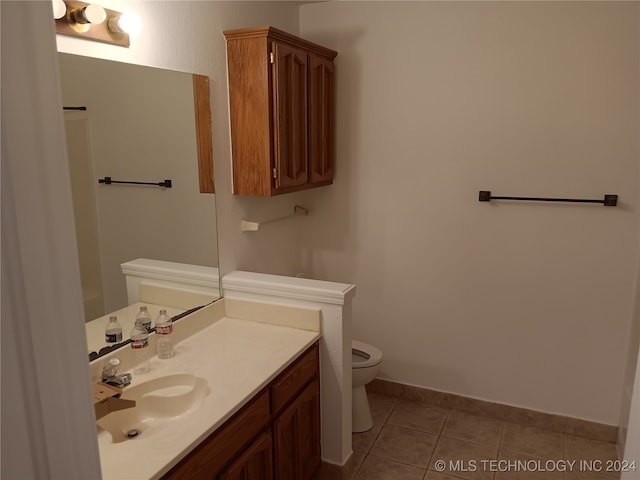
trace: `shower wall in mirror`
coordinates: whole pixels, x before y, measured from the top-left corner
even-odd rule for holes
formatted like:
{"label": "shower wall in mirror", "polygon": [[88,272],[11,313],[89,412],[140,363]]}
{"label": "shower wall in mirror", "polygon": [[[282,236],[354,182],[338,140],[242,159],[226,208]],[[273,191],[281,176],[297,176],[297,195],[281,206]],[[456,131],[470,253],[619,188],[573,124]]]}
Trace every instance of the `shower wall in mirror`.
{"label": "shower wall in mirror", "polygon": [[[61,53],[59,57],[64,107],[86,107],[86,110],[64,110],[65,121],[86,319],[88,321],[128,306],[126,283],[120,264],[141,258],[217,268],[217,239],[214,195],[200,193],[196,112],[194,105],[194,75]],[[105,176],[117,181],[160,182],[171,179],[171,188],[144,185],[98,184]]]}

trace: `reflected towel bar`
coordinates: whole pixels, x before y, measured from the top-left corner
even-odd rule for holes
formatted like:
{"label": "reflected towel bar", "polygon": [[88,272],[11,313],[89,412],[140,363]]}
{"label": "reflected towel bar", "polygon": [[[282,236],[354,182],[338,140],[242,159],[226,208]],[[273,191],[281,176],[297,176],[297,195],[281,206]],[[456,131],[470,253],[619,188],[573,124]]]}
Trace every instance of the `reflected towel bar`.
{"label": "reflected towel bar", "polygon": [[64,105],[63,110],[71,110],[86,111],[88,107],[84,106],[79,106],[73,107],[69,106],[65,106]]}
{"label": "reflected towel bar", "polygon": [[618,196],[616,195],[606,194],[603,200],[591,199],[581,199],[559,198],[524,197],[508,196],[492,196],[490,191],[479,191],[479,202],[489,202],[492,200],[509,200],[526,201],[561,202],[586,203],[599,203],[605,206],[617,206],[617,202]]}
{"label": "reflected towel bar", "polygon": [[148,185],[157,186],[165,188],[172,188],[172,180],[166,179],[161,182],[148,182],[126,181],[117,181],[105,176],[104,178],[98,179],[98,183],[107,185],[112,184],[125,184],[144,185]]}

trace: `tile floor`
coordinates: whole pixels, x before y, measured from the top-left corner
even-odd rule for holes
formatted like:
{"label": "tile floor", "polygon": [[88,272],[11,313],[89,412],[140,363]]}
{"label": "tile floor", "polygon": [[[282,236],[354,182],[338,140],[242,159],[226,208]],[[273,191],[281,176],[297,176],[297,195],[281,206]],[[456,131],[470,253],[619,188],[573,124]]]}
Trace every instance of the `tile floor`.
{"label": "tile floor", "polygon": [[[423,403],[409,401],[377,393],[368,393],[374,425],[371,431],[353,435],[353,458],[342,470],[324,463],[316,477],[317,480],[509,480],[532,479],[567,480],[612,480],[620,477],[619,473],[605,471],[608,462],[616,462],[617,456],[615,444],[558,433],[533,427],[447,409]],[[564,467],[567,471],[557,471]]]}

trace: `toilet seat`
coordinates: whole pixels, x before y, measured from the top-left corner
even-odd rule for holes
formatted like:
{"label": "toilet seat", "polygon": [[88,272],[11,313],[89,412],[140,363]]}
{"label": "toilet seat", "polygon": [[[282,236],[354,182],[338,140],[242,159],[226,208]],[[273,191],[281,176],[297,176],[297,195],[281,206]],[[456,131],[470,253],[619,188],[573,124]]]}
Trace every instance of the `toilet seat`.
{"label": "toilet seat", "polygon": [[376,348],[363,342],[352,340],[352,368],[355,369],[366,368],[378,365],[382,360],[382,352]]}

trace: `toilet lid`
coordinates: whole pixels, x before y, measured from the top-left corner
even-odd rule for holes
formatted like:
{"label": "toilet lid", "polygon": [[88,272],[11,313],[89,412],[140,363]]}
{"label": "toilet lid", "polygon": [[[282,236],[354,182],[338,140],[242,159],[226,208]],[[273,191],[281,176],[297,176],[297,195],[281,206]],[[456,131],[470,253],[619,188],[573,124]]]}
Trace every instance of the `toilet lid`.
{"label": "toilet lid", "polygon": [[382,362],[382,352],[376,348],[363,342],[352,340],[352,368],[356,369],[361,368],[365,368],[377,365]]}

